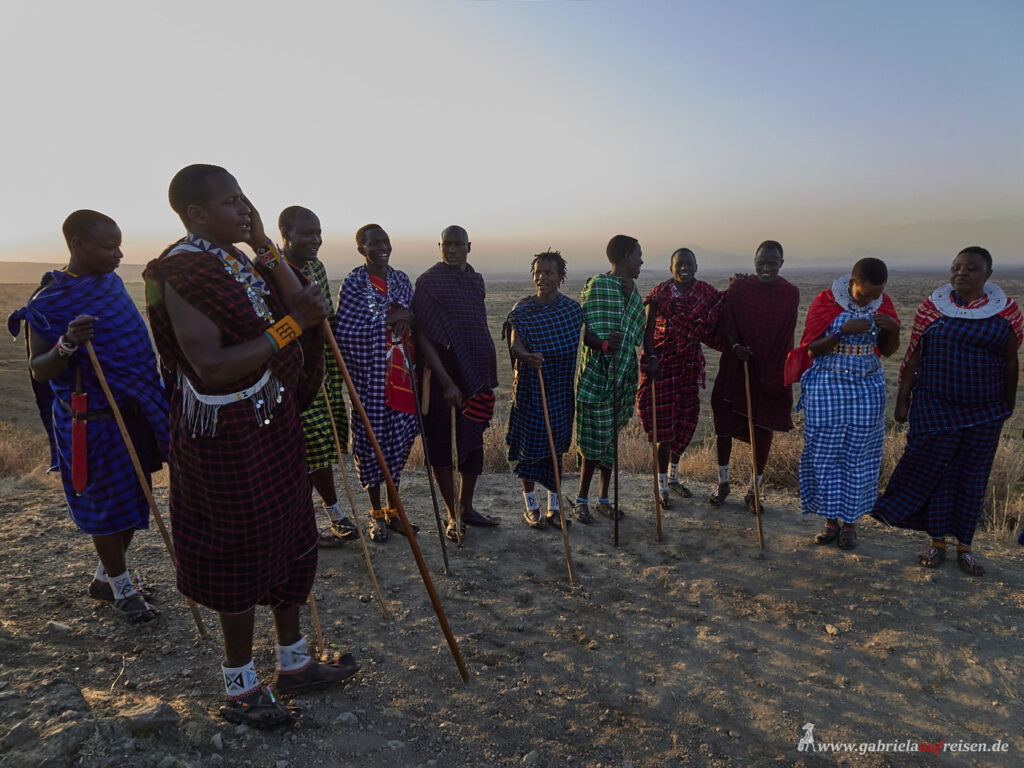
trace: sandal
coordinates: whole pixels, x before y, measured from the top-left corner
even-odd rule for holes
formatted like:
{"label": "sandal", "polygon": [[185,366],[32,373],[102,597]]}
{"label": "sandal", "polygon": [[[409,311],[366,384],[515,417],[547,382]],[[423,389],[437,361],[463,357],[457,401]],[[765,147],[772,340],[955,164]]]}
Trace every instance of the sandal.
{"label": "sandal", "polygon": [[970,551],[960,551],[957,556],[957,563],[961,571],[968,575],[978,577],[983,576],[985,571],[982,565],[978,564]]}
{"label": "sandal", "polygon": [[386,509],[375,509],[370,511],[369,538],[373,541],[379,543],[383,543],[387,541],[389,537],[388,530],[386,523]]}
{"label": "sandal", "polygon": [[677,480],[670,480],[668,484],[670,491],[671,491],[685,498],[691,498],[692,494],[690,490],[680,482]]}
{"label": "sandal", "polygon": [[[407,534],[396,509],[392,508],[385,508],[385,523],[388,528],[403,535]],[[414,535],[419,533],[420,528],[410,520],[409,525]]]}
{"label": "sandal", "polygon": [[296,695],[320,690],[345,680],[357,673],[360,668],[350,653],[342,654],[338,653],[327,663],[319,663],[312,661],[299,670],[288,672],[277,672],[274,687],[280,695]]}
{"label": "sandal", "polygon": [[[113,589],[108,582],[98,580],[94,578],[90,583],[87,589],[88,596],[96,600],[110,602],[114,601]],[[147,601],[152,600],[153,594],[153,590],[149,587],[144,585],[140,582],[136,587],[136,591]]]}
{"label": "sandal", "polygon": [[127,619],[130,624],[146,623],[155,619],[161,614],[149,605],[138,591],[124,598],[112,600],[113,609]]}
{"label": "sandal", "polygon": [[343,545],[346,541],[341,536],[337,535],[333,526],[329,526],[321,529],[318,534],[318,547],[323,548],[335,548]]}
{"label": "sandal", "polygon": [[723,504],[730,492],[730,485],[728,481],[723,483],[719,483],[716,489],[709,498],[709,503],[717,506]]}
{"label": "sandal", "polygon": [[[749,512],[756,514],[757,512],[757,504],[758,500],[753,489],[749,489],[744,498],[744,502]],[[760,511],[764,513],[764,507],[762,502]]]}
{"label": "sandal", "polygon": [[597,505],[597,510],[602,514],[614,520],[617,519],[622,520],[625,516],[621,510],[616,510],[614,506],[608,502],[599,501]]}
{"label": "sandal", "polygon": [[814,543],[818,545],[825,545],[830,543],[836,539],[840,533],[840,525],[832,520],[825,523],[823,531],[814,537]]}
{"label": "sandal", "polygon": [[445,535],[447,539],[454,542],[458,542],[465,539],[467,530],[465,524],[460,525],[457,533],[456,522],[454,519],[449,518],[445,530]]}
{"label": "sandal", "polygon": [[586,525],[594,524],[595,520],[589,508],[588,502],[580,501],[566,496],[566,500],[572,510],[573,514],[578,521]]}
{"label": "sandal", "polygon": [[[559,510],[553,509],[549,509],[546,514],[546,518],[548,525],[560,529],[562,524],[562,517]],[[571,520],[566,516],[565,521],[566,529],[571,525]]]}
{"label": "sandal", "polygon": [[661,509],[666,510],[671,509],[671,503],[667,489],[659,491],[659,497],[658,501]]}
{"label": "sandal", "polygon": [[219,710],[220,715],[229,722],[259,729],[293,722],[296,717],[286,708],[277,702],[269,687],[262,686],[245,696],[231,700]]}
{"label": "sandal", "polygon": [[838,535],[838,540],[837,544],[838,548],[848,551],[854,549],[858,545],[858,541],[854,525],[850,524],[843,525]]}
{"label": "sandal", "polygon": [[923,567],[931,569],[937,568],[945,559],[946,555],[945,548],[932,546],[924,553],[919,556],[919,562]]}
{"label": "sandal", "polygon": [[527,525],[532,528],[537,529],[545,527],[546,523],[546,519],[542,516],[539,508],[535,509],[529,509],[525,510],[523,515]]}

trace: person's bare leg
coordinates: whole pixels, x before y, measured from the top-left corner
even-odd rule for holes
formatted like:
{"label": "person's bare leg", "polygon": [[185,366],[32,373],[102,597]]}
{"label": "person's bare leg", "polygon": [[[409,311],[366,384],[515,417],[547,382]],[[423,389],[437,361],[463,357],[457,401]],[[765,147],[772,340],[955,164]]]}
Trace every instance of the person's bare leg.
{"label": "person's bare leg", "polygon": [[120,576],[127,570],[126,557],[126,552],[135,532],[134,528],[117,533],[97,536],[92,537],[94,547],[108,577]]}
{"label": "person's bare leg", "polygon": [[338,501],[337,496],[334,479],[334,473],[332,465],[312,471],[309,475],[312,484],[326,507],[331,507]]}
{"label": "person's bare leg", "polygon": [[455,497],[453,472],[451,467],[436,467],[432,467],[437,485],[439,491],[447,508],[449,520],[455,520]]}
{"label": "person's bare leg", "polygon": [[300,625],[300,606],[296,605],[283,608],[273,608],[272,612],[278,645],[285,646],[295,644],[302,636]]}
{"label": "person's bare leg", "polygon": [[241,667],[249,663],[253,658],[252,653],[254,622],[254,610],[250,609],[244,612],[235,614],[223,613],[218,614],[221,624],[224,641],[226,667]]}
{"label": "person's bare leg", "polygon": [[595,460],[584,458],[580,476],[578,495],[579,498],[584,499],[588,498],[589,489],[595,471],[598,465]]}

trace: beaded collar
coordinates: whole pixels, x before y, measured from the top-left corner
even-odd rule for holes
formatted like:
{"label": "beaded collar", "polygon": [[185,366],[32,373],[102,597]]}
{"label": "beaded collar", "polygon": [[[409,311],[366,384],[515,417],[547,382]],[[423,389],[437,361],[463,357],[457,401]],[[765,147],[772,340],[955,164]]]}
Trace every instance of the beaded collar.
{"label": "beaded collar", "polygon": [[859,305],[851,296],[849,290],[849,282],[853,273],[848,273],[835,279],[832,286],[832,290],[835,301],[846,311],[852,314],[871,316],[877,313],[883,301],[882,295],[868,304],[863,306]]}
{"label": "beaded collar", "polygon": [[391,296],[393,296],[393,276],[394,270],[389,266],[386,273],[387,295],[382,295],[372,284],[368,270],[364,270],[364,289],[365,299],[370,316],[375,323],[389,314],[391,306]]}
{"label": "beaded collar", "polygon": [[1008,299],[1003,290],[997,285],[993,283],[986,283],[984,287],[985,295],[977,300],[970,302],[966,302],[955,292],[950,284],[944,285],[931,294],[931,301],[942,315],[953,318],[978,319],[985,319],[997,315],[1007,307]]}
{"label": "beaded collar", "polygon": [[244,253],[236,249],[228,252],[189,232],[179,246],[188,245],[198,250],[211,253],[217,256],[226,272],[237,282],[243,286],[254,310],[263,320],[273,323],[274,318],[264,298],[271,293],[266,283],[255,271],[251,262]]}

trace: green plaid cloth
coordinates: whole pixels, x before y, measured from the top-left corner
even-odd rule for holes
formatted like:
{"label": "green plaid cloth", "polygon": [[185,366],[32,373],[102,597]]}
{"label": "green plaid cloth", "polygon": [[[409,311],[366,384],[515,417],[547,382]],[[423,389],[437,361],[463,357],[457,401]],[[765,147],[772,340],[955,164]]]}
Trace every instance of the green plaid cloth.
{"label": "green plaid cloth", "polygon": [[[608,274],[599,274],[586,282],[581,295],[583,322],[587,330],[604,340],[617,330],[623,334],[622,342],[616,354],[618,402],[618,424],[620,431],[632,415],[638,382],[637,347],[642,347],[645,323],[643,299],[635,289],[628,298],[622,296],[620,279]],[[599,462],[602,466],[611,467],[613,462],[613,386],[611,356],[584,346],[576,383],[577,412],[575,433],[577,446],[582,456]]]}
{"label": "green plaid cloth", "polygon": [[[302,414],[307,470],[311,473],[338,463],[328,411],[322,391]],[[343,397],[345,389],[343,376],[329,345],[325,344],[324,384],[330,399],[330,405],[342,450],[347,452],[349,436],[348,428],[349,420]],[[311,283],[315,283],[320,287],[331,306],[329,321],[334,326],[334,306],[331,301],[330,290],[325,267],[317,258],[303,265],[301,272]]]}

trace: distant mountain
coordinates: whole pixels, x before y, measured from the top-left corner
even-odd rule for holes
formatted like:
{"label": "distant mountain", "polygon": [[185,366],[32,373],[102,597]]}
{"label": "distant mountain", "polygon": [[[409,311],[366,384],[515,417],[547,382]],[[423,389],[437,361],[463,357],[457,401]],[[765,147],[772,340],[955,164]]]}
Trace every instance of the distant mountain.
{"label": "distant mountain", "polygon": [[[0,283],[27,284],[38,285],[43,274],[49,271],[63,268],[67,263],[51,263],[12,261],[0,261]],[[122,263],[118,269],[118,273],[125,283],[142,282],[142,272],[145,264],[130,264]]]}

